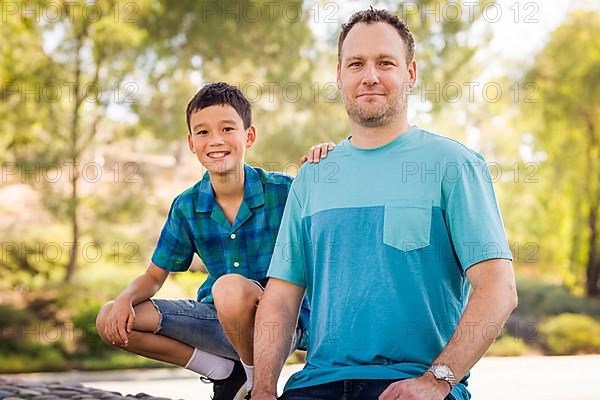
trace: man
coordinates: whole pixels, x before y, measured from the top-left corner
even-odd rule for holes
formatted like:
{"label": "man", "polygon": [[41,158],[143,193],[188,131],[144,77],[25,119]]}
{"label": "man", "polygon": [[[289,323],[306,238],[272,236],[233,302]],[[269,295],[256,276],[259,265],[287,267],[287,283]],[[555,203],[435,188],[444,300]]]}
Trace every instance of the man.
{"label": "man", "polygon": [[282,399],[376,399],[463,400],[471,397],[466,388],[468,371],[483,355],[518,302],[510,254],[493,188],[483,158],[455,141],[407,124],[406,90],[417,80],[413,38],[405,23],[387,11],[372,9],[355,13],[343,27],[339,37],[337,80],[350,121],[351,135],[337,146],[325,163],[302,170],[291,187],[269,271],[270,280],[256,315],[257,333],[253,400],[276,399],[276,383],[285,360],[305,290],[311,306],[307,366],[288,381]]}

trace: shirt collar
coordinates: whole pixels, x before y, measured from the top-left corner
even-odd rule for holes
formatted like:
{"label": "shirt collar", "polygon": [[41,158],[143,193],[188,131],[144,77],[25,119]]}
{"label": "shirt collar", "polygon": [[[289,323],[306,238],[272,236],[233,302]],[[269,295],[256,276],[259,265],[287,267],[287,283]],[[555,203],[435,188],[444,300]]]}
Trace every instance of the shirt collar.
{"label": "shirt collar", "polygon": [[[257,171],[253,168],[245,164],[244,167],[245,182],[244,189],[244,197],[242,205],[246,204],[249,209],[258,207],[264,204],[264,189]],[[199,184],[197,202],[195,210],[198,212],[210,212],[213,210],[215,203],[215,199],[214,190],[212,186],[208,172],[206,172]]]}

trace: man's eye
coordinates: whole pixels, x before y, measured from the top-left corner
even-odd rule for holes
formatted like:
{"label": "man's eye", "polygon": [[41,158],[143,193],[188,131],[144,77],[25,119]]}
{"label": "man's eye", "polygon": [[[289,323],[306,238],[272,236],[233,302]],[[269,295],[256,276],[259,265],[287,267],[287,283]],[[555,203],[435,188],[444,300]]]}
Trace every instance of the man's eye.
{"label": "man's eye", "polygon": [[348,67],[352,68],[360,66],[362,64],[359,62],[354,62],[348,65],[350,66]]}
{"label": "man's eye", "polygon": [[393,62],[389,61],[384,61],[380,62],[381,65],[388,66],[393,66],[394,64]]}

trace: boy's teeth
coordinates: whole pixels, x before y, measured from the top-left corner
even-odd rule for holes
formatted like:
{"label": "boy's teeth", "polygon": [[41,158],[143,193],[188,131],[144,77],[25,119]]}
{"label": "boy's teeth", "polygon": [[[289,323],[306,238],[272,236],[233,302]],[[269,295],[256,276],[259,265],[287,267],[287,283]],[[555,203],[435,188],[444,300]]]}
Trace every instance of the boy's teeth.
{"label": "boy's teeth", "polygon": [[224,156],[225,156],[226,153],[224,152],[215,153],[217,152],[213,153],[210,153],[209,156],[213,158],[220,158]]}

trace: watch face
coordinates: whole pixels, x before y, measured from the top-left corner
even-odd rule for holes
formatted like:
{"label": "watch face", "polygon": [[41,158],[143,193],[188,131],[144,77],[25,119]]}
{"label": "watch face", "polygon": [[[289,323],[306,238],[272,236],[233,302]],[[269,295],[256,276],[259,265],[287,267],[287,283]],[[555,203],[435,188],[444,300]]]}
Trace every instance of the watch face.
{"label": "watch face", "polygon": [[450,368],[448,366],[444,365],[436,365],[431,367],[433,371],[432,371],[437,378],[442,378],[449,377],[451,374]]}

